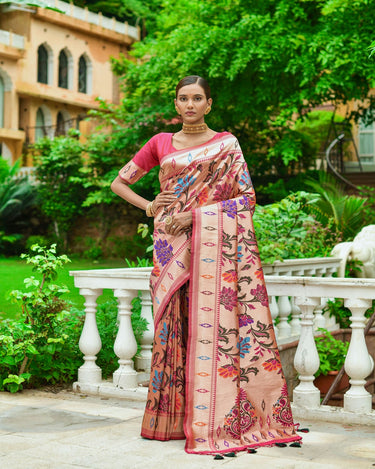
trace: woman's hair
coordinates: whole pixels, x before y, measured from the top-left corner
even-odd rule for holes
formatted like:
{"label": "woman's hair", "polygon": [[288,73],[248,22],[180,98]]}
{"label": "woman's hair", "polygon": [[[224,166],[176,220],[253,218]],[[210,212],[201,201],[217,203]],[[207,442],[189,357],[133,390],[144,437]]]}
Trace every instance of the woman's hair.
{"label": "woman's hair", "polygon": [[185,77],[184,78],[180,80],[176,87],[176,99],[178,95],[178,91],[183,87],[187,85],[193,84],[197,84],[201,86],[203,89],[205,93],[206,98],[209,99],[211,98],[211,94],[210,87],[207,81],[203,78],[197,75],[193,75]]}

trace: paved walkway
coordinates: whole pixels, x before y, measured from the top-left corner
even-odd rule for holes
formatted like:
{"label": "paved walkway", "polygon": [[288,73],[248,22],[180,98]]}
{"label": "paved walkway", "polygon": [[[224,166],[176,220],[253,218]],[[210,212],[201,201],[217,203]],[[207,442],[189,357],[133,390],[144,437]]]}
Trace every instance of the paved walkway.
{"label": "paved walkway", "polygon": [[240,453],[234,458],[214,460],[212,456],[190,455],[184,453],[184,441],[161,442],[144,440],[139,435],[144,403],[77,395],[67,391],[56,394],[39,391],[27,391],[19,394],[0,393],[0,469],[70,469],[79,468],[102,469],[203,469],[207,468],[242,469],[334,469],[369,469],[375,467],[375,427],[342,425],[320,422],[301,421],[302,427],[310,427],[310,432],[304,435],[304,445],[300,448],[259,448],[256,454]]}

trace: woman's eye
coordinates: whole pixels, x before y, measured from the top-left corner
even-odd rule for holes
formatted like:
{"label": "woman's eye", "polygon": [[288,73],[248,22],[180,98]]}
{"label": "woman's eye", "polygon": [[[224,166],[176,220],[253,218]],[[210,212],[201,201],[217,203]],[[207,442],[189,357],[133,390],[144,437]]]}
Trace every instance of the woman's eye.
{"label": "woman's eye", "polygon": [[200,97],[196,97],[195,99],[196,101],[200,101],[203,99]]}

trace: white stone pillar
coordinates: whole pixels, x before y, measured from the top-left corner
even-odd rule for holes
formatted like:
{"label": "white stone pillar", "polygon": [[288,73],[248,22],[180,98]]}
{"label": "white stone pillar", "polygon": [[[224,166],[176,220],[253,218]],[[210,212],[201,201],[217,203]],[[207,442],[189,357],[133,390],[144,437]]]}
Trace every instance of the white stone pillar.
{"label": "white stone pillar", "polygon": [[276,339],[278,336],[278,326],[275,325],[276,318],[278,317],[279,313],[278,304],[277,306],[276,296],[273,295],[269,297],[269,307],[271,315],[273,322]]}
{"label": "white stone pillar", "polygon": [[134,368],[132,357],[137,353],[137,344],[134,335],[131,323],[131,302],[134,296],[134,291],[123,289],[114,289],[114,296],[119,300],[119,327],[114,346],[114,350],[119,359],[118,361],[120,366],[114,373],[113,380],[114,385],[124,389],[137,388],[137,374]]}
{"label": "white stone pillar", "polygon": [[79,347],[84,356],[84,364],[78,369],[78,383],[100,383],[102,378],[102,372],[100,367],[96,363],[96,356],[101,349],[102,345],[96,322],[96,298],[101,295],[102,291],[101,289],[93,289],[81,288],[80,293],[85,299],[85,310],[86,314],[83,328],[79,342]]}
{"label": "white stone pillar", "polygon": [[315,329],[324,328],[326,328],[326,320],[323,314],[323,308],[326,306],[327,302],[325,298],[321,298],[320,304],[317,307],[314,312],[315,317],[314,324]]}
{"label": "white stone pillar", "polygon": [[364,331],[366,319],[364,315],[365,311],[371,306],[371,300],[354,299],[346,299],[344,304],[352,311],[351,322],[352,334],[349,348],[345,362],[345,370],[349,377],[351,386],[344,396],[344,410],[358,413],[371,412],[372,408],[372,397],[370,393],[366,391],[364,386],[366,382],[365,378],[372,372],[373,366],[373,361],[369,354],[365,340]]}
{"label": "white stone pillar", "polygon": [[299,335],[301,331],[301,319],[300,321],[301,312],[300,308],[295,304],[295,299],[293,296],[290,301],[291,303],[291,307],[292,319],[290,323],[291,329],[291,334],[294,335]]}
{"label": "white stone pillar", "polygon": [[296,303],[300,308],[302,312],[301,317],[301,331],[299,343],[296,352],[294,362],[295,368],[299,374],[299,378],[300,382],[293,392],[293,402],[297,405],[310,408],[319,407],[320,403],[320,392],[313,383],[315,374],[319,367],[320,362],[314,338],[313,329],[313,322],[314,316],[313,311],[319,302],[319,298],[300,297],[296,297]]}
{"label": "white stone pillar", "polygon": [[147,320],[148,323],[147,330],[145,331],[141,340],[141,349],[140,356],[136,358],[135,362],[137,371],[142,371],[150,373],[151,367],[152,351],[154,335],[154,326],[152,310],[152,301],[149,289],[141,291],[141,304],[142,308],[141,313],[142,317]]}
{"label": "white stone pillar", "polygon": [[278,333],[279,331],[278,337],[282,338],[291,336],[291,327],[288,321],[289,315],[292,310],[291,305],[289,301],[289,296],[280,296],[278,300],[279,317],[280,321],[278,325]]}

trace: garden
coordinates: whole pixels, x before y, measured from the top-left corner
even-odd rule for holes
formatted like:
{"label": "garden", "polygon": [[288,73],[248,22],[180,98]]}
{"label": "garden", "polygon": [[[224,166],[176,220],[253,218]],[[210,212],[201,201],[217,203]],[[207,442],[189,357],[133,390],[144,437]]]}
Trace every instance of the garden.
{"label": "garden", "polygon": [[[229,10],[226,1],[210,2],[187,1],[167,2],[152,0],[133,3],[132,9],[119,10],[126,17],[139,16],[144,37],[134,48],[131,58],[113,59],[112,67],[123,84],[121,104],[115,106],[98,99],[101,109],[91,112],[90,118],[100,123],[95,134],[84,136],[74,129],[64,136],[42,139],[25,150],[25,160],[32,158],[34,171],[31,177],[21,176],[21,161],[11,166],[0,158],[0,379],[0,390],[16,392],[24,388],[73,382],[83,358],[77,346],[84,318],[83,299],[73,285],[69,270],[79,270],[152,265],[151,226],[145,214],[125,203],[111,192],[110,185],[118,171],[154,133],[178,131],[173,105],[173,89],[179,78],[193,71],[208,77],[213,89],[214,109],[207,122],[215,130],[229,130],[239,138],[256,189],[258,203],[253,218],[263,264],[288,259],[329,256],[335,244],[353,239],[363,227],[375,223],[375,189],[362,186],[357,194],[347,194],[345,187],[324,171],[321,157],[332,122],[344,121],[354,126],[365,113],[370,121],[375,103],[371,92],[375,77],[375,64],[366,47],[371,44],[374,25],[368,10],[373,2],[350,2],[327,0],[320,2],[255,2],[251,13],[239,2]],[[110,376],[118,364],[112,348],[116,332],[117,306],[112,294],[106,292],[98,301],[98,326],[103,343],[98,359],[106,376]],[[135,187],[135,191],[151,201],[159,190],[157,171],[155,167]],[[147,325],[140,315],[140,298],[134,300],[132,321],[138,343]],[[330,307],[340,320],[345,316],[345,309],[337,302]],[[334,104],[335,112],[316,109],[328,101]],[[345,274],[352,277],[360,266],[350,263]],[[343,105],[355,99],[360,105],[345,111]],[[202,38],[198,47],[196,37]]]}

